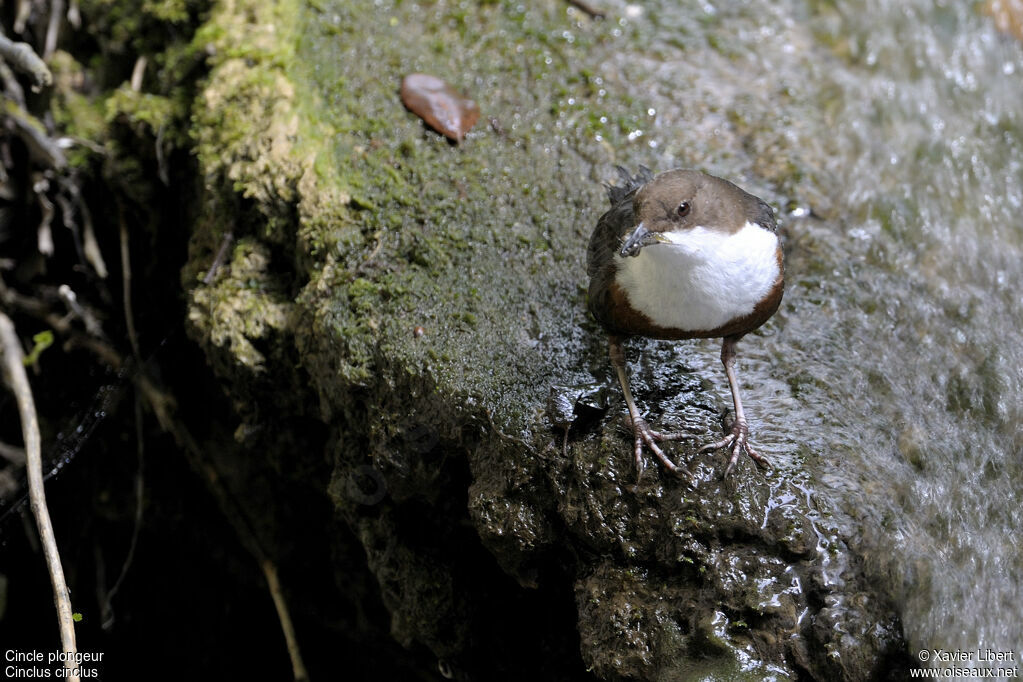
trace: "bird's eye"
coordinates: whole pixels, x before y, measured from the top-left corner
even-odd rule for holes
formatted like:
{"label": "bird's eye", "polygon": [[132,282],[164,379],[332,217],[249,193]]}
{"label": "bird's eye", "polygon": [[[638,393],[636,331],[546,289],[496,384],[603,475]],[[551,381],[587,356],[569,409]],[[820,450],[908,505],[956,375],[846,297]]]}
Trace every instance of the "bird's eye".
{"label": "bird's eye", "polygon": [[687,201],[682,201],[678,206],[676,210],[676,215],[679,217],[684,217],[688,215],[691,210],[691,204]]}

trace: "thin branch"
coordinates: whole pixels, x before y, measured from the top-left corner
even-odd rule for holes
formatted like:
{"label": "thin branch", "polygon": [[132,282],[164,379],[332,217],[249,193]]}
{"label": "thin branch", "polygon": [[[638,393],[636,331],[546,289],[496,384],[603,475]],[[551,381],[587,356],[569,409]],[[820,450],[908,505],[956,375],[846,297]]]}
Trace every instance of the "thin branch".
{"label": "thin branch", "polygon": [[135,63],[130,80],[130,87],[133,92],[139,92],[141,89],[144,76],[147,64],[147,58],[144,56],[139,56]]}
{"label": "thin branch", "polygon": [[81,27],[81,16],[79,6],[77,0],[70,0],[68,10],[66,15],[69,23],[76,31]]}
{"label": "thin branch", "polygon": [[9,497],[17,494],[20,488],[19,483],[14,479],[13,470],[17,467],[11,466],[0,470],[0,497]]}
{"label": "thin branch", "polygon": [[[281,625],[297,682],[306,682],[309,678],[303,663],[294,629],[274,565],[260,544],[240,504],[222,482],[222,476],[208,459],[186,425],[174,415],[176,408],[174,398],[157,387],[141,370],[135,376],[135,383],[140,394],[158,420],[162,429],[174,437],[193,469],[202,477],[245,548],[253,555],[265,576]],[[67,344],[87,349],[115,369],[121,368],[125,361],[116,350],[107,344],[102,336],[91,336],[71,328],[69,321],[49,311],[48,307],[7,287],[0,277],[0,301],[46,322],[57,331],[69,336]],[[233,240],[230,234],[225,237],[216,261],[207,276],[211,279]],[[141,487],[137,491],[139,504],[136,510],[136,528],[141,522]],[[135,541],[133,536],[133,546],[122,572],[122,578],[129,564]],[[107,595],[108,600],[122,581],[120,577],[114,587]],[[140,453],[139,477],[136,483],[140,487],[142,466]],[[65,303],[69,303],[68,290],[61,293]],[[21,352],[20,343],[16,348]]]}
{"label": "thin branch", "polygon": [[4,102],[3,113],[9,122],[13,123],[13,130],[26,145],[32,158],[50,168],[59,170],[67,167],[67,159],[65,154],[49,136],[42,124],[33,116],[11,100]]}
{"label": "thin branch", "polygon": [[[61,285],[57,291],[58,297],[63,300],[69,311],[67,315],[58,315],[48,306],[36,298],[23,295],[7,286],[0,276],[0,303],[43,322],[60,335],[67,337],[65,348],[84,348],[117,371],[121,368],[123,361],[119,354],[110,346],[104,342],[105,336],[96,317],[78,302],[74,292],[66,285]],[[82,319],[88,332],[82,332],[74,328],[71,323],[75,317]]]}
{"label": "thin branch", "polygon": [[49,190],[49,182],[42,173],[36,174],[38,178],[33,184],[33,190],[39,203],[41,215],[40,223],[37,229],[37,249],[40,254],[48,257],[54,254],[54,246],[51,225],[55,211],[54,206],[45,193]]}
{"label": "thin branch", "polygon": [[7,306],[46,322],[56,331],[63,333],[70,329],[70,321],[52,313],[46,304],[34,297],[22,295],[17,291],[6,286],[5,282],[0,276],[0,302]]}
{"label": "thin branch", "polygon": [[102,338],[104,335],[101,324],[93,313],[90,311],[78,301],[76,294],[68,284],[63,284],[58,287],[58,295],[66,306],[70,314],[75,316],[81,319],[88,333],[94,336]]}
{"label": "thin branch", "polygon": [[143,521],[144,497],[144,437],[142,428],[142,398],[136,390],[134,398],[135,422],[138,467],[135,478],[135,487],[136,505],[134,525],[129,548],[118,577],[113,586],[100,597],[102,620],[101,626],[104,631],[109,631],[114,622],[114,614],[112,604],[112,600],[119,590],[133,562]]}
{"label": "thin branch", "polygon": [[[70,174],[61,174],[54,178],[58,186],[53,198],[60,207],[63,223],[72,236],[77,253],[82,264],[89,263],[101,279],[105,279],[108,273],[93,230],[91,216],[86,205],[82,200],[79,188],[80,179],[73,170]],[[61,138],[55,141],[58,148],[69,138]],[[79,229],[79,218],[83,228]]]}
{"label": "thin branch", "polygon": [[64,11],[64,4],[63,0],[50,0],[50,15],[45,39],[43,56],[44,60],[50,60],[56,49],[58,38],[60,24]]}
{"label": "thin branch", "polygon": [[[136,476],[136,512],[134,528],[128,553],[118,578],[112,588],[108,591],[102,601],[103,629],[107,630],[113,625],[113,616],[112,601],[127,574],[133,560],[142,523],[144,484],[143,474],[144,458],[144,440],[142,430],[142,397],[137,390],[134,398],[138,470]],[[122,205],[118,201],[118,208],[123,296],[122,300],[127,329],[135,361],[141,364],[141,355],[134,320],[131,292],[132,277],[131,272],[129,234],[127,228]]]}
{"label": "thin branch", "polygon": [[0,57],[6,60],[12,67],[29,75],[32,80],[33,88],[38,89],[44,86],[49,86],[52,82],[52,75],[44,62],[28,43],[20,42],[13,42],[5,36],[0,33]]}
{"label": "thin branch", "polygon": [[25,108],[25,101],[24,92],[20,84],[14,74],[5,61],[0,60],[0,79],[3,83],[5,95],[21,108]]}
{"label": "thin branch", "polygon": [[268,559],[264,559],[260,564],[267,582],[281,625],[285,638],[289,655],[292,665],[295,682],[308,682],[309,678],[308,673],[305,668],[288,608],[282,592],[275,564]]}
{"label": "thin branch", "polygon": [[32,13],[32,4],[31,0],[17,0],[16,7],[15,18],[13,24],[13,32],[18,35],[23,35],[25,31],[26,25]]}
{"label": "thin branch", "polygon": [[606,12],[595,7],[585,0],[568,0],[569,3],[582,11],[592,18],[597,19],[602,19],[606,17]]}
{"label": "thin branch", "polygon": [[24,449],[1,442],[0,443],[0,456],[9,462],[19,467],[25,464],[26,458]]}
{"label": "thin branch", "polygon": [[76,651],[74,625],[70,599],[46,502],[42,476],[41,451],[41,441],[33,397],[23,362],[23,351],[13,324],[7,316],[0,311],[0,347],[2,351],[5,378],[15,394],[19,408],[26,450],[26,461],[30,498],[30,506],[36,521],[52,583],[63,650],[68,656],[65,665],[69,672],[68,679],[79,682],[79,676],[70,672],[75,668],[74,657]]}
{"label": "thin branch", "polygon": [[125,320],[130,343],[136,361],[141,361],[140,349],[134,321],[131,292],[132,276],[131,272],[129,235],[124,215],[123,207],[118,201],[118,213],[119,223],[123,297],[123,304]]}
{"label": "thin branch", "polygon": [[158,175],[163,185],[169,187],[170,185],[170,180],[163,148],[163,139],[166,128],[166,124],[162,124],[158,129],[155,144],[155,154],[158,166]]}
{"label": "thin branch", "polygon": [[214,260],[203,280],[203,284],[210,284],[213,280],[215,275],[226,259],[228,250],[234,241],[233,232],[228,231],[224,236]]}
{"label": "thin branch", "polygon": [[283,597],[275,567],[258,540],[241,503],[233,496],[223,481],[223,477],[206,455],[185,424],[174,416],[175,404],[174,398],[157,387],[143,372],[139,372],[137,379],[138,388],[146,400],[164,431],[171,434],[182,449],[193,469],[204,477],[209,489],[216,499],[221,510],[235,530],[241,543],[253,556],[259,564],[267,581],[281,623],[292,664],[296,682],[307,682],[309,678],[303,663],[287,605]]}

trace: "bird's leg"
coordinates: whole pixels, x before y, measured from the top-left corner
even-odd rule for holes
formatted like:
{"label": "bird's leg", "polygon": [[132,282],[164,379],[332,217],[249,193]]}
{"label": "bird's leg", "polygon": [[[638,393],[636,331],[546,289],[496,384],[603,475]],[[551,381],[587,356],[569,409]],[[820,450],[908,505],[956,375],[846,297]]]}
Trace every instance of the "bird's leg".
{"label": "bird's leg", "polygon": [[730,434],[721,440],[702,447],[698,452],[705,452],[728,447],[730,454],[730,458],[723,477],[728,476],[736,464],[743,449],[761,468],[770,466],[769,461],[754,450],[748,441],[748,426],[744,413],[735,372],[735,348],[738,337],[725,337],[722,346],[721,358],[728,380],[734,404],[735,418]]}
{"label": "bird's leg", "polygon": [[644,444],[650,449],[660,462],[663,467],[673,474],[683,477],[688,477],[688,473],[685,469],[674,464],[664,453],[656,443],[661,440],[671,440],[675,438],[674,434],[662,434],[651,429],[640,415],[632,396],[625,366],[625,357],[621,339],[611,335],[609,343],[609,355],[615,370],[625,398],[634,435],[634,454],[637,470],[637,479],[641,477],[644,467],[642,452]]}

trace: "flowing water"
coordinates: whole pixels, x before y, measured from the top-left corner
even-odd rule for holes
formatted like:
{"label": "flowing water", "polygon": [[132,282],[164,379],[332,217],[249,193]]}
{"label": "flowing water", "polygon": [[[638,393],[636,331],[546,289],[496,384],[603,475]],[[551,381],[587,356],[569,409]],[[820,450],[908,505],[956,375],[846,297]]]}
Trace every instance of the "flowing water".
{"label": "flowing water", "polygon": [[[788,239],[788,285],[782,310],[761,336],[740,343],[740,372],[755,437],[789,477],[808,476],[824,494],[820,501],[899,602],[911,651],[940,649],[971,653],[970,665],[984,667],[983,651],[1013,652],[1018,667],[1023,639],[1023,509],[1017,492],[1023,485],[1023,297],[1023,44],[999,32],[977,3],[887,0],[674,3],[666,0],[656,5],[623,6],[621,29],[638,46],[607,65],[604,77],[609,91],[627,90],[649,107],[649,124],[632,136],[668,166],[688,164],[732,179],[783,206],[782,223]],[[722,385],[715,361],[700,370]],[[743,152],[722,156],[720,143]]]}

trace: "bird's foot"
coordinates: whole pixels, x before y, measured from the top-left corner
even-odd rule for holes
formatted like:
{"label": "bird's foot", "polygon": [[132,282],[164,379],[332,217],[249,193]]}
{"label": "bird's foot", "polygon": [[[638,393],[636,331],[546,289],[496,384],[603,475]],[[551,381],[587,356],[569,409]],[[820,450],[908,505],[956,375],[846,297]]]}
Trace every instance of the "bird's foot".
{"label": "bird's foot", "polygon": [[699,448],[698,453],[709,452],[723,448],[727,448],[730,454],[729,461],[722,478],[727,478],[736,465],[742,451],[744,451],[762,468],[770,468],[770,462],[756,451],[748,442],[748,426],[745,421],[736,421],[733,425],[730,433],[722,439]]}
{"label": "bird's foot", "polygon": [[639,416],[635,420],[627,416],[625,421],[633,428],[634,438],[634,454],[637,470],[637,481],[642,475],[645,466],[642,452],[644,445],[651,451],[665,469],[680,478],[691,479],[691,475],[685,467],[674,464],[661,449],[657,444],[658,442],[682,439],[683,434],[663,433],[652,430],[646,422]]}

